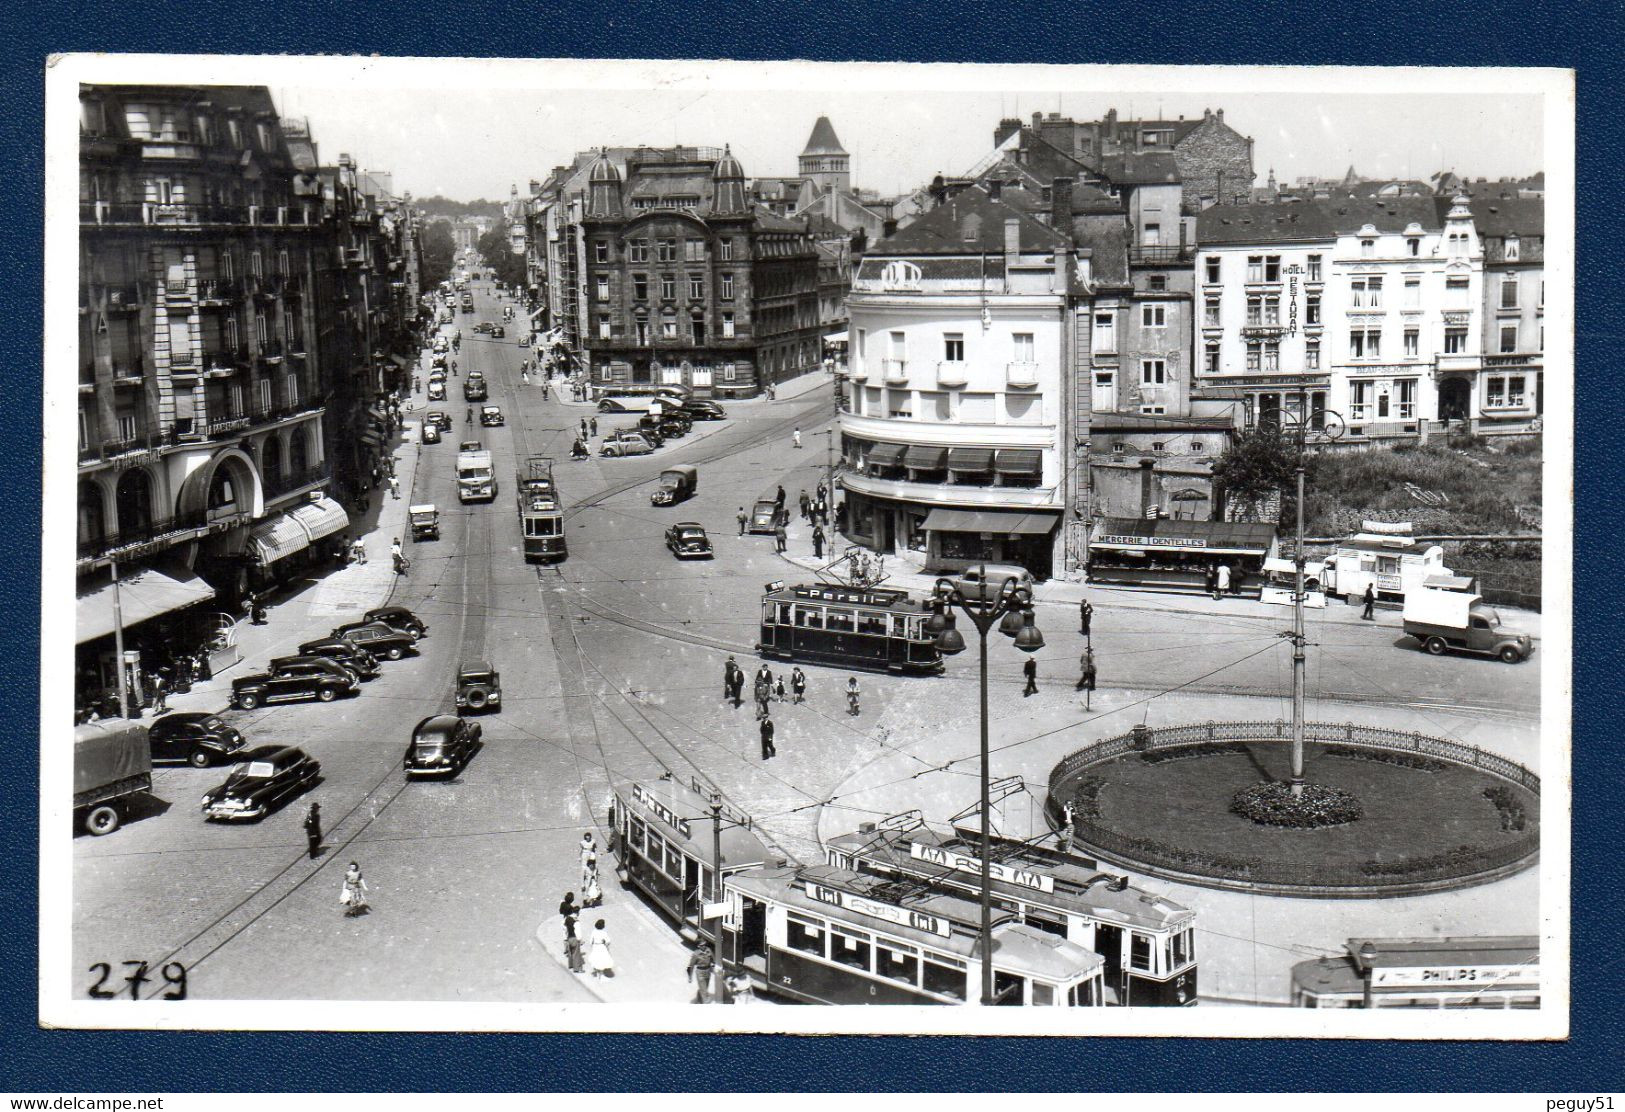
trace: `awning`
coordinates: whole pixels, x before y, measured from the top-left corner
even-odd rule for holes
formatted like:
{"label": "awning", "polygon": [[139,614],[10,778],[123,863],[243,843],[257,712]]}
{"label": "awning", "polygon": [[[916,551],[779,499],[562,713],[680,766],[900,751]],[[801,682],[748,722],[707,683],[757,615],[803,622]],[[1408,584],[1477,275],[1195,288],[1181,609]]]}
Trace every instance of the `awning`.
{"label": "awning", "polygon": [[300,505],[289,511],[288,516],[296,520],[312,543],[345,530],[349,527],[349,520],[346,512],[336,501],[324,496],[313,502]]}
{"label": "awning", "polygon": [[391,354],[390,358],[399,368],[404,369],[408,368],[410,364],[406,358],[396,354]]}
{"label": "awning", "polygon": [[867,458],[868,465],[885,466],[900,466],[906,450],[906,445],[880,442],[871,445]]}
{"label": "awning", "polygon": [[903,462],[906,467],[924,470],[944,470],[948,449],[944,447],[917,445],[909,445],[906,451]]}
{"label": "awning", "polygon": [[1275,527],[1263,523],[1221,522],[1174,519],[1109,518],[1104,520],[1090,540],[1091,549],[1139,551],[1155,550],[1199,552],[1210,554],[1268,555],[1275,545]]}
{"label": "awning", "polygon": [[[152,568],[144,568],[120,578],[118,592],[122,624],[126,628],[155,617],[214,598],[214,590],[187,569],[173,568],[167,572]],[[114,587],[111,579],[78,595],[76,605],[76,643],[81,644],[114,632]]]}
{"label": "awning", "polygon": [[999,474],[1012,475],[1042,475],[1042,452],[1035,449],[1001,449],[996,454],[995,469]]}
{"label": "awning", "polygon": [[280,514],[254,525],[249,538],[262,563],[269,564],[303,550],[309,546],[310,538],[297,520],[288,514]]}
{"label": "awning", "polygon": [[950,470],[972,473],[988,473],[992,471],[994,450],[985,448],[968,448],[956,447],[949,450],[948,465]]}
{"label": "awning", "polygon": [[1031,513],[1019,511],[988,509],[960,509],[939,507],[932,510],[923,523],[925,530],[939,532],[987,533],[1009,535],[1042,535],[1052,532],[1059,520],[1059,513]]}
{"label": "awning", "polygon": [[828,334],[823,337],[824,342],[835,344],[848,342],[849,334],[846,330]]}

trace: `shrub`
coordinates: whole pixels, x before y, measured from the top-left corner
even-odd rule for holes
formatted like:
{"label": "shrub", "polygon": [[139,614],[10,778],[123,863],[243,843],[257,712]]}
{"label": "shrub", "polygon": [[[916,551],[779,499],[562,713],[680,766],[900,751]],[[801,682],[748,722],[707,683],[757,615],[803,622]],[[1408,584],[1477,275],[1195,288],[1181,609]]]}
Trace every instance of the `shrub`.
{"label": "shrub", "polygon": [[1075,819],[1097,819],[1100,815],[1099,795],[1106,782],[1102,777],[1084,777],[1075,787],[1071,801],[1073,805]]}
{"label": "shrub", "polygon": [[1363,808],[1358,799],[1349,792],[1323,785],[1304,784],[1301,795],[1293,796],[1290,783],[1282,781],[1265,781],[1243,789],[1234,796],[1230,810],[1260,824],[1296,829],[1313,829],[1346,824],[1362,818]]}
{"label": "shrub", "polygon": [[1155,764],[1182,759],[1248,752],[1247,748],[1242,742],[1204,742],[1191,745],[1145,751],[1141,755],[1141,760],[1149,764]]}
{"label": "shrub", "polygon": [[1447,763],[1416,754],[1390,750],[1331,745],[1325,748],[1326,755],[1347,759],[1375,761],[1430,773],[1444,771],[1450,767]]}
{"label": "shrub", "polygon": [[1483,794],[1496,808],[1499,814],[1502,831],[1507,832],[1523,831],[1527,824],[1527,815],[1524,807],[1513,791],[1505,785],[1494,785],[1484,790]]}
{"label": "shrub", "polygon": [[1469,867],[1475,866],[1482,855],[1479,850],[1467,845],[1462,845],[1430,855],[1384,862],[1374,860],[1363,863],[1362,870],[1369,877],[1395,877],[1412,876],[1422,873],[1444,872],[1448,874],[1469,871]]}

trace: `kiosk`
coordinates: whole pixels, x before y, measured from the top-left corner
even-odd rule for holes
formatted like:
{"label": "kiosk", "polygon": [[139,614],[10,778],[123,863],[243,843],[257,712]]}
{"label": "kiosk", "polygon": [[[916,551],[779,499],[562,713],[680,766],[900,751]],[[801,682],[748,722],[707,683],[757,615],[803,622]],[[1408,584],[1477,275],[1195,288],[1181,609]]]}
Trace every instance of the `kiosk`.
{"label": "kiosk", "polygon": [[1106,518],[1090,539],[1087,578],[1092,583],[1118,584],[1182,592],[1206,590],[1208,569],[1222,563],[1230,568],[1230,593],[1257,598],[1264,581],[1264,562],[1277,554],[1278,543],[1274,526],[1266,523],[1221,522],[1162,519]]}

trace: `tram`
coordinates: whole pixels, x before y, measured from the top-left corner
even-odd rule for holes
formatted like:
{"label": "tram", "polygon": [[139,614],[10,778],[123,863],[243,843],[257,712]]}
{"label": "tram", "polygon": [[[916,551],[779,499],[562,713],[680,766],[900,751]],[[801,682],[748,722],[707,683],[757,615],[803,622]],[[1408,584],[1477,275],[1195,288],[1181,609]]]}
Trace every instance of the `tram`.
{"label": "tram", "polygon": [[1528,936],[1366,938],[1347,940],[1345,955],[1308,960],[1292,966],[1292,993],[1294,1006],[1320,1009],[1333,1008],[1527,1009],[1540,1008],[1541,990],[1539,938]]}
{"label": "tram", "polygon": [[564,560],[567,556],[562,501],[553,478],[552,457],[534,455],[527,458],[526,469],[516,475],[517,506],[522,538],[523,554],[527,562],[538,560]]}
{"label": "tram", "polygon": [[760,638],[757,649],[761,656],[907,674],[940,674],[944,667],[941,653],[925,625],[932,612],[928,603],[895,589],[824,584],[785,585],[781,580],[767,584],[763,599]]}
{"label": "tram", "polygon": [[[994,906],[1021,922],[1084,947],[1102,957],[1108,1004],[1127,1006],[1191,1006],[1197,1003],[1198,979],[1194,929],[1195,913],[1175,902],[1129,885],[1118,892],[1102,882],[1093,862],[1017,840],[993,836],[990,869]],[[881,877],[920,880],[975,898],[980,894],[980,831],[959,830],[948,836],[927,828],[915,811],[876,823],[863,823],[855,833],[834,837],[825,844],[829,864]]]}

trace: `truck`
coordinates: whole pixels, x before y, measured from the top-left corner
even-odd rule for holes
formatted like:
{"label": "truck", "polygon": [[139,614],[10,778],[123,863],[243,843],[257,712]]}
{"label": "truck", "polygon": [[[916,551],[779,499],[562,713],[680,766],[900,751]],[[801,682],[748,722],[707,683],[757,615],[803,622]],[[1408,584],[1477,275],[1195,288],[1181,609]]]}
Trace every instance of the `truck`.
{"label": "truck", "polygon": [[1455,577],[1432,577],[1420,587],[1406,592],[1402,613],[1403,631],[1418,641],[1426,652],[1436,656],[1452,650],[1495,656],[1507,664],[1525,660],[1533,651],[1531,638],[1526,634],[1513,633],[1503,628],[1498,613],[1471,590],[1472,580]]}
{"label": "truck", "polygon": [[87,723],[76,727],[74,743],[74,816],[91,835],[102,836],[114,832],[124,819],[127,803],[132,797],[151,791],[151,754],[147,728],[127,723]]}
{"label": "truck", "polygon": [[477,500],[493,501],[497,492],[497,481],[495,477],[492,456],[490,450],[465,450],[459,452],[456,459],[456,474],[459,500],[464,503]]}

